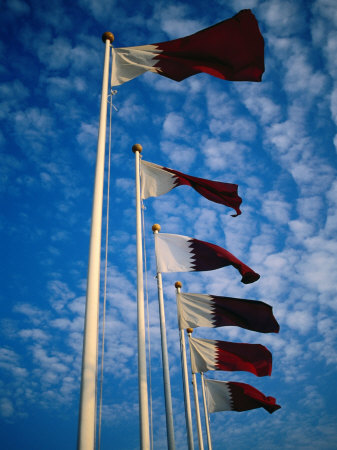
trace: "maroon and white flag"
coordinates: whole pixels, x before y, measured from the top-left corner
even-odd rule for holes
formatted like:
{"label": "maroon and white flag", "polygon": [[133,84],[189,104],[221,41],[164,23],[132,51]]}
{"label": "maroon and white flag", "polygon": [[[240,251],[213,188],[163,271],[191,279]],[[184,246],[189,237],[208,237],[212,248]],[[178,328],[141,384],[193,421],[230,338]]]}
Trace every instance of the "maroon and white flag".
{"label": "maroon and white flag", "polygon": [[209,413],[221,411],[237,411],[241,412],[262,407],[271,414],[282,406],[277,405],[275,397],[266,396],[261,392],[255,388],[245,383],[235,382],[230,382],[204,379],[205,385],[206,399]]}
{"label": "maroon and white flag", "polygon": [[238,185],[235,184],[219,182],[191,176],[175,170],[142,160],[140,165],[141,169],[141,195],[142,199],[146,199],[150,197],[156,197],[166,193],[178,186],[185,185],[190,186],[203,196],[209,200],[218,203],[231,207],[237,212],[233,217],[237,216],[241,214],[239,207],[243,200],[238,195]]}
{"label": "maroon and white flag", "polygon": [[248,8],[241,11],[233,17],[189,36],[170,41],[147,45],[113,49],[113,56],[111,80],[111,86],[120,85],[148,71],[153,72],[177,81],[181,81],[190,76],[203,72],[219,78],[231,81],[260,81],[264,70],[264,40],[260,32],[256,18]]}
{"label": "maroon and white flag", "polygon": [[163,233],[155,233],[155,248],[157,263],[157,272],[175,272],[206,271],[213,270],[230,265],[236,268],[242,276],[241,283],[248,284],[257,281],[261,276],[226,250],[216,245],[190,237],[180,235]]}
{"label": "maroon and white flag", "polygon": [[250,372],[260,377],[271,375],[272,369],[272,354],[266,347],[260,344],[236,343],[224,341],[203,339],[199,338],[190,338],[191,365],[192,373],[203,373],[209,370],[236,371],[245,371]]}
{"label": "maroon and white flag", "polygon": [[177,303],[181,329],[203,327],[211,327],[236,326],[250,330],[263,333],[278,333],[280,327],[273,314],[273,310],[271,306],[261,301],[216,296],[181,292],[177,294]]}

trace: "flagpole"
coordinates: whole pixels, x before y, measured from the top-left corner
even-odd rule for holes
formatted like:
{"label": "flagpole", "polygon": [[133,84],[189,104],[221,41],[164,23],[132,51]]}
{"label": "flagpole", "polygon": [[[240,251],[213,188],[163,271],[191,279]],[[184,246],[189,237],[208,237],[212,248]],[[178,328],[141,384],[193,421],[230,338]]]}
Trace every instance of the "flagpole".
{"label": "flagpole", "polygon": [[[162,283],[162,277],[161,272],[157,272],[157,278],[158,296],[160,319],[162,354],[163,372],[166,415],[167,436],[168,442],[168,450],[175,450],[174,431],[172,404],[171,391],[169,369],[168,355],[166,333],[165,315],[164,308],[163,290]],[[158,234],[161,228],[159,224],[155,224],[151,227],[154,234]]]}
{"label": "flagpole", "polygon": [[131,148],[135,155],[136,193],[136,225],[137,269],[137,311],[138,333],[138,375],[139,397],[139,410],[140,432],[141,450],[147,450],[150,448],[149,429],[148,393],[147,377],[146,356],[145,323],[144,300],[143,267],[142,239],[141,216],[140,172],[140,155],[142,148],[141,144],[136,144]]}
{"label": "flagpole", "polygon": [[208,445],[208,449],[211,450],[212,450],[212,446],[210,428],[209,421],[209,417],[207,404],[205,390],[204,375],[201,371],[201,381],[203,398],[204,410],[205,417],[206,429]]}
{"label": "flagpole", "polygon": [[[201,422],[200,416],[200,412],[198,394],[196,377],[195,373],[192,372],[192,380],[194,396],[196,413],[197,428],[198,434],[199,450],[204,450]],[[190,340],[193,329],[191,328],[187,328],[186,330],[188,334],[189,342],[190,345]]]}
{"label": "flagpole", "polygon": [[[180,340],[180,344],[181,358],[183,381],[184,394],[185,412],[185,416],[187,432],[188,448],[190,450],[194,450],[193,433],[192,423],[191,406],[189,386],[188,374],[186,353],[185,336],[184,330],[180,324],[180,319],[179,302],[177,297],[178,326],[179,328]],[[178,295],[181,290],[182,284],[179,280],[175,284]]]}
{"label": "flagpole", "polygon": [[96,164],[92,212],[87,286],[85,316],[83,346],[80,400],[77,450],[93,450],[95,446],[97,387],[97,372],[99,305],[100,271],[101,236],[104,175],[104,168],[106,133],[107,106],[110,50],[114,37],[112,33],[107,32],[103,34],[102,39],[105,44],[105,53],[102,86]]}

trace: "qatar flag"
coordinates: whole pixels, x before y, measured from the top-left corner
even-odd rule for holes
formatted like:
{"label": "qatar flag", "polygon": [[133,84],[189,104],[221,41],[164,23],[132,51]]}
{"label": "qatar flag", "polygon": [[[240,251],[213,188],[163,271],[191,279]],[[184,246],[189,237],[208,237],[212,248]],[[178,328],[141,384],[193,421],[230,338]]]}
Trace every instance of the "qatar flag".
{"label": "qatar flag", "polygon": [[111,86],[120,85],[148,71],[153,72],[177,81],[181,81],[190,76],[203,72],[219,78],[231,81],[260,81],[264,70],[264,40],[260,32],[256,18],[248,8],[241,11],[233,17],[189,36],[170,41],[147,45],[112,49],[112,63]]}
{"label": "qatar flag", "polygon": [[281,407],[276,404],[276,400],[274,397],[266,396],[261,392],[255,388],[245,383],[235,382],[230,382],[204,379],[205,387],[206,399],[209,413],[221,411],[236,411],[241,412],[262,407],[263,408],[270,413],[272,413]]}
{"label": "qatar flag", "polygon": [[236,343],[224,341],[203,339],[199,338],[190,338],[191,365],[192,373],[203,373],[209,370],[236,371],[245,371],[250,372],[259,377],[271,375],[272,369],[272,354],[266,347],[260,344]]}
{"label": "qatar flag", "polygon": [[238,195],[238,184],[225,183],[217,181],[213,181],[188,175],[178,171],[149,162],[141,160],[140,169],[141,167],[141,193],[142,199],[146,199],[150,197],[156,197],[166,193],[178,186],[187,185],[193,188],[200,194],[209,200],[218,203],[231,207],[237,212],[233,217],[237,216],[241,214],[239,207],[243,200]]}
{"label": "qatar flag", "polygon": [[241,282],[245,284],[253,283],[259,279],[260,275],[254,271],[226,250],[216,245],[190,237],[180,235],[163,233],[155,233],[155,248],[157,263],[157,271],[162,273],[169,272],[209,271],[230,265],[237,269],[242,276]]}
{"label": "qatar flag", "polygon": [[181,329],[203,327],[237,326],[246,329],[258,332],[267,333],[278,333],[280,327],[273,314],[273,310],[271,306],[261,301],[201,294],[185,293],[181,292],[177,294],[177,302],[180,325]]}

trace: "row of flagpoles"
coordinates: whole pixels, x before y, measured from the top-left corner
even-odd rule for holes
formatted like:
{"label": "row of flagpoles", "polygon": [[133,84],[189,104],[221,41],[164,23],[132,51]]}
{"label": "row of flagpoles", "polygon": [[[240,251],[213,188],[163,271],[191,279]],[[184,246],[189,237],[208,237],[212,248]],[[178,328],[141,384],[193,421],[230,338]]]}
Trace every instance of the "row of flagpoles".
{"label": "row of flagpoles", "polygon": [[[279,331],[279,326],[273,314],[271,306],[260,301],[181,292],[181,282],[176,282],[178,325],[180,336],[181,356],[188,449],[194,449],[184,329],[188,333],[199,450],[204,448],[197,387],[196,373],[200,373],[205,416],[206,432],[209,450],[213,449],[209,424],[209,412],[229,410],[242,411],[262,407],[271,413],[280,408],[273,397],[267,397],[252,386],[242,383],[216,381],[204,379],[204,373],[210,370],[237,371],[248,371],[259,377],[272,375],[272,355],[267,348],[259,344],[234,343],[224,341],[192,338],[191,334],[194,328],[207,327],[236,326],[257,332],[267,333]],[[242,276],[241,281],[246,284],[257,281],[261,276],[226,250],[213,244],[185,236],[159,233],[160,225],[156,224],[151,228],[154,231],[161,338],[168,449],[175,449],[173,419],[165,319],[162,279],[162,272],[178,272],[211,270],[230,265],[237,269]],[[188,184],[205,197],[212,191],[212,200],[220,202],[220,193],[230,185],[194,177],[173,170],[140,160],[141,145],[137,144],[132,148],[136,156],[136,201],[161,195],[182,184]],[[237,194],[237,188],[235,184],[234,195],[222,203],[235,208],[238,216],[241,200]],[[137,226],[137,241],[142,239],[141,228]],[[137,225],[141,207],[140,203],[137,207]],[[178,183],[182,180],[194,180],[193,184],[189,183]]]}
{"label": "row of flagpoles", "polygon": [[[98,327],[100,258],[106,124],[110,49],[112,49],[111,86],[119,85],[149,71],[179,81],[201,72],[230,81],[260,81],[264,70],[264,41],[255,18],[250,10],[243,10],[233,17],[185,38],[143,46],[113,49],[111,45],[114,39],[112,33],[104,33],[105,52],[92,215],[83,347],[78,439],[78,450],[91,450],[95,449]],[[146,198],[163,194],[180,185],[188,185],[209,200],[231,207],[235,210],[234,217],[240,214],[241,199],[237,192],[237,185],[207,180],[187,175],[177,171],[140,160],[141,145],[136,145],[132,148],[135,154],[136,180],[137,277],[138,345],[138,364],[140,423],[140,446],[142,450],[150,449],[144,308],[143,263],[141,226],[141,202]],[[160,315],[168,445],[171,450],[175,447],[166,336],[163,293],[161,273],[212,270],[231,265],[242,275],[241,282],[246,284],[256,282],[261,276],[226,250],[216,245],[185,236],[160,233],[158,228],[154,230]],[[191,330],[201,323],[188,326],[192,366],[192,379],[196,405],[198,410],[195,374],[200,372],[204,396],[210,404],[218,404],[211,396],[219,387],[214,380],[204,380],[203,373],[207,370],[248,370],[259,376],[269,375],[271,370],[270,352],[261,346],[252,348],[252,344],[237,344],[191,338]],[[269,409],[279,408],[272,397],[267,397],[252,387],[241,383],[226,382],[227,405],[234,409],[236,401],[244,393],[250,400],[245,400],[245,408],[235,410],[243,410],[268,404]],[[184,377],[187,373],[187,361],[184,355],[184,333],[182,297],[179,285],[177,297]],[[252,326],[247,318],[235,322],[233,313],[222,313],[230,322],[221,325],[234,325],[260,332],[256,323]],[[260,318],[261,302],[237,299],[226,299],[226,305],[238,303],[252,307]],[[221,356],[212,368],[209,364],[209,357],[200,356],[202,346]],[[189,448],[193,448],[193,441],[191,437],[190,408],[187,404],[186,409],[187,426],[189,437]],[[199,446],[203,448],[200,419],[197,413]],[[212,296],[216,304],[215,311],[221,302]],[[188,382],[184,382],[186,396],[188,391]],[[215,318],[216,324],[220,316],[216,312]],[[248,361],[241,361],[248,354]]]}

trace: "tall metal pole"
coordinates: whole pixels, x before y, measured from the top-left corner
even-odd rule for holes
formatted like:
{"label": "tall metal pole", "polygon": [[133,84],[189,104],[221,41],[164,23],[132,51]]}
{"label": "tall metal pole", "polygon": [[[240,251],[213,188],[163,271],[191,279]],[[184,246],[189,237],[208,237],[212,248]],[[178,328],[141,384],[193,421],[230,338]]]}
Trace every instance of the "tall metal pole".
{"label": "tall metal pole", "polygon": [[[165,315],[164,308],[163,290],[162,283],[162,277],[160,272],[157,272],[157,278],[158,296],[160,319],[162,354],[163,372],[166,415],[167,436],[168,442],[168,450],[175,450],[174,430],[172,404],[171,391],[169,369],[168,355],[166,333]],[[154,234],[157,234],[161,228],[159,224],[154,224],[152,228]]]}
{"label": "tall metal pole", "polygon": [[105,44],[105,54],[103,74],[98,139],[94,191],[93,200],[89,255],[87,287],[85,317],[83,345],[80,403],[77,448],[80,450],[93,450],[95,446],[97,387],[98,324],[99,322],[99,304],[100,270],[101,237],[104,172],[107,108],[109,65],[110,47],[114,37],[112,33],[107,32],[103,34],[102,39]]}
{"label": "tall metal pole", "polygon": [[[195,403],[196,415],[197,428],[198,436],[199,450],[204,450],[203,438],[202,431],[200,415],[199,401],[198,394],[196,377],[195,373],[192,372],[192,380],[194,396]],[[193,329],[191,328],[187,328],[186,332],[187,331],[189,339],[190,340]]]}
{"label": "tall metal pole", "polygon": [[[177,297],[178,324],[180,337],[181,362],[182,366],[183,384],[184,393],[185,415],[187,433],[188,449],[190,450],[194,450],[193,433],[192,421],[191,406],[189,386],[188,373],[187,365],[186,350],[184,328],[183,330],[180,323],[179,302]],[[175,284],[178,295],[181,290],[182,284],[179,280]]]}
{"label": "tall metal pole", "polygon": [[143,267],[142,240],[141,215],[140,175],[140,154],[143,147],[139,144],[135,144],[132,148],[135,155],[136,189],[136,223],[137,257],[137,310],[138,332],[138,375],[139,397],[139,410],[140,432],[141,450],[150,450],[149,427],[148,394],[146,356],[145,323],[144,300]]}
{"label": "tall metal pole", "polygon": [[209,418],[207,403],[205,390],[204,375],[205,374],[201,373],[201,380],[202,390],[204,409],[205,418],[206,428],[207,439],[208,445],[208,449],[211,450],[212,450],[212,445],[210,429]]}

